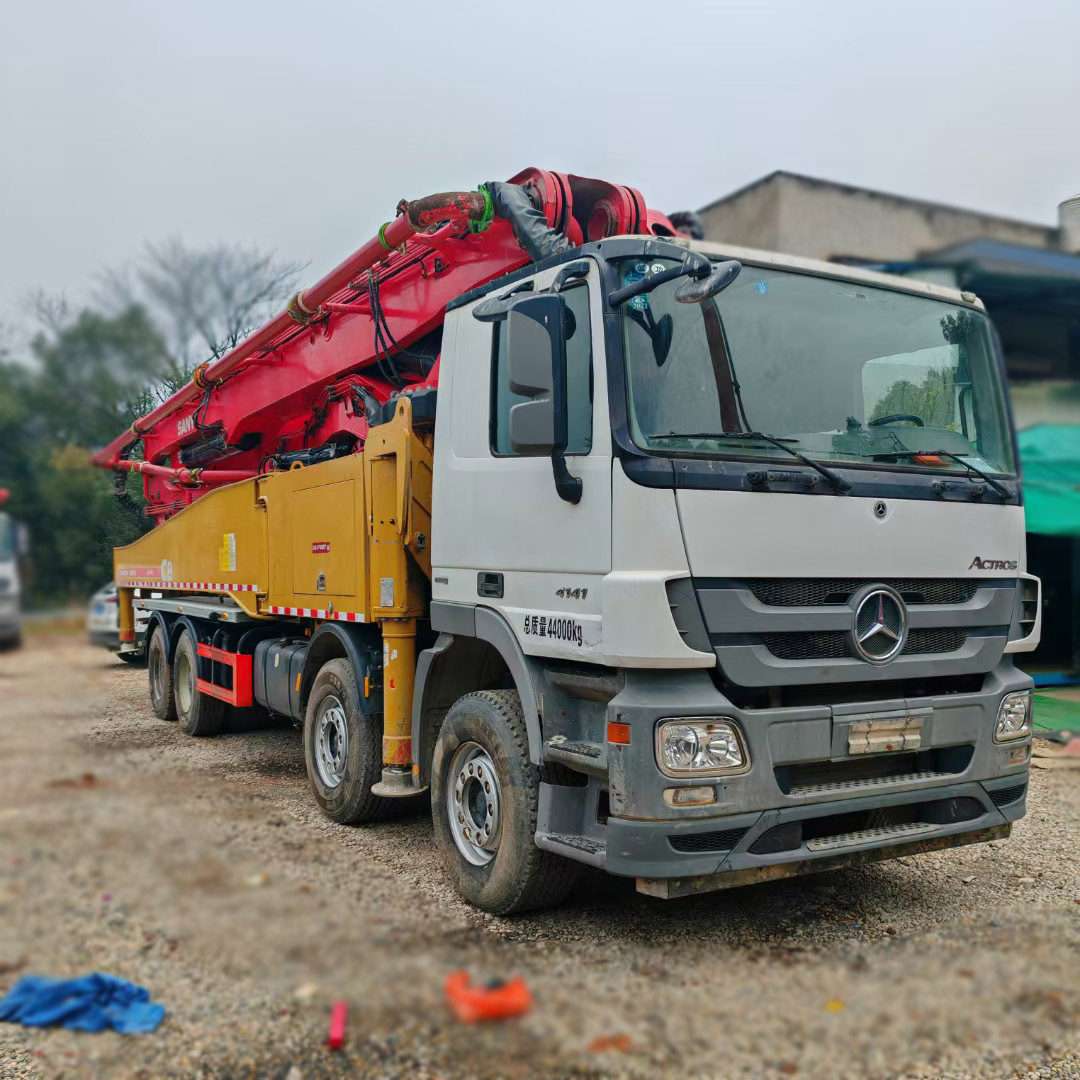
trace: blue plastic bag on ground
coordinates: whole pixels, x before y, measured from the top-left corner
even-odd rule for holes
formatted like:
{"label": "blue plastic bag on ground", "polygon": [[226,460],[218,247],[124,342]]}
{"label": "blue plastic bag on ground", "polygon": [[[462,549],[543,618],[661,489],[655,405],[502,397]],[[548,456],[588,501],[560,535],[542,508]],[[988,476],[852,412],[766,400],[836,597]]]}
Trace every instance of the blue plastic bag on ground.
{"label": "blue plastic bag on ground", "polygon": [[166,1011],[162,1005],[150,1002],[148,990],[121,978],[100,972],[73,979],[62,979],[31,975],[20,978],[7,996],[0,1001],[0,1021],[17,1022],[27,1026],[44,1026],[59,1025],[72,1030],[97,1032],[109,1028],[124,1033],[152,1032],[160,1023]]}

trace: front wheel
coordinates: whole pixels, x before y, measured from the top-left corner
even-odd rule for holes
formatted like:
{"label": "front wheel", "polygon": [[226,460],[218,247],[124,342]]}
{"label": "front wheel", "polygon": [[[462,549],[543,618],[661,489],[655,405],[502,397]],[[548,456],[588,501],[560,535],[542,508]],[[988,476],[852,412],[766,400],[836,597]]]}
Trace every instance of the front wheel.
{"label": "front wheel", "polygon": [[482,910],[505,915],[553,905],[562,900],[577,878],[578,865],[535,846],[540,773],[529,759],[525,720],[518,694],[510,689],[474,692],[459,699],[448,712],[439,732],[432,767],[432,808],[436,837],[448,871],[461,895]]}

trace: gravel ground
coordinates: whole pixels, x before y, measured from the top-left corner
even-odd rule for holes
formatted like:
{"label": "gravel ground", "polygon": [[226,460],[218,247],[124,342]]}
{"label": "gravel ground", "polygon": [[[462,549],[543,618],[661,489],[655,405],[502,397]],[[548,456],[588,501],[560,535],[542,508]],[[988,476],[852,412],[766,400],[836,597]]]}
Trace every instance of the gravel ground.
{"label": "gravel ground", "polygon": [[[168,1011],[156,1033],[124,1037],[0,1025],[0,1077],[252,1077],[299,1080],[321,1077],[773,1077],[1080,1077],[1080,772],[1035,771],[1027,816],[1003,842],[674,902],[640,897],[631,883],[591,873],[561,910],[508,920],[480,914],[456,899],[441,871],[425,808],[407,807],[396,821],[349,829],[324,820],[308,796],[300,740],[292,728],[272,728],[195,741],[152,717],[144,673],[72,638],[37,636],[23,652],[0,656],[0,994],[24,971],[65,976],[104,970],[142,983]],[[441,984],[459,967],[479,977],[524,975],[535,993],[535,1009],[517,1022],[479,1029],[456,1024],[446,1009]],[[348,1043],[340,1054],[324,1049],[329,1006],[338,997],[350,1002]]]}

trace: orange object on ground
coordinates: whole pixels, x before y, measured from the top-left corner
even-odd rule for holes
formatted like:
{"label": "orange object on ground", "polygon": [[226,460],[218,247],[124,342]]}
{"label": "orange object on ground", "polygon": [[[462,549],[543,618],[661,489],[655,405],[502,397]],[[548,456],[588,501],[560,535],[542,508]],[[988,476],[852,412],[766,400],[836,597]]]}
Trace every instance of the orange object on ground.
{"label": "orange object on ground", "polygon": [[452,974],[446,979],[445,992],[452,1009],[459,1020],[464,1023],[505,1019],[522,1014],[532,1007],[532,994],[521,976],[504,982],[498,980],[477,986],[471,985],[467,972],[461,971]]}
{"label": "orange object on ground", "polygon": [[632,1042],[629,1036],[624,1033],[597,1037],[589,1044],[589,1052],[600,1053],[613,1051],[628,1052],[632,1047]]}

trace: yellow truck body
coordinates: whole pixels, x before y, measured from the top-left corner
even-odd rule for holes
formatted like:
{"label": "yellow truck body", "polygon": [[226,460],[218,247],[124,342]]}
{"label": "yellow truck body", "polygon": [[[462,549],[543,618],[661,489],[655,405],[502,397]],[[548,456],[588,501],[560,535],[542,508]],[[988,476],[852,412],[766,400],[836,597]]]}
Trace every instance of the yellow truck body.
{"label": "yellow truck body", "polygon": [[262,620],[285,616],[377,624],[392,648],[384,648],[384,761],[396,765],[411,765],[409,729],[414,658],[415,619],[424,612],[426,577],[430,577],[432,449],[412,428],[411,401],[402,396],[390,422],[373,428],[362,451],[330,461],[253,478],[210,492],[132,544],[114,550],[115,577],[120,590],[121,640],[129,640],[133,629],[133,593],[135,589],[190,595],[205,594],[230,597],[246,615]]}

